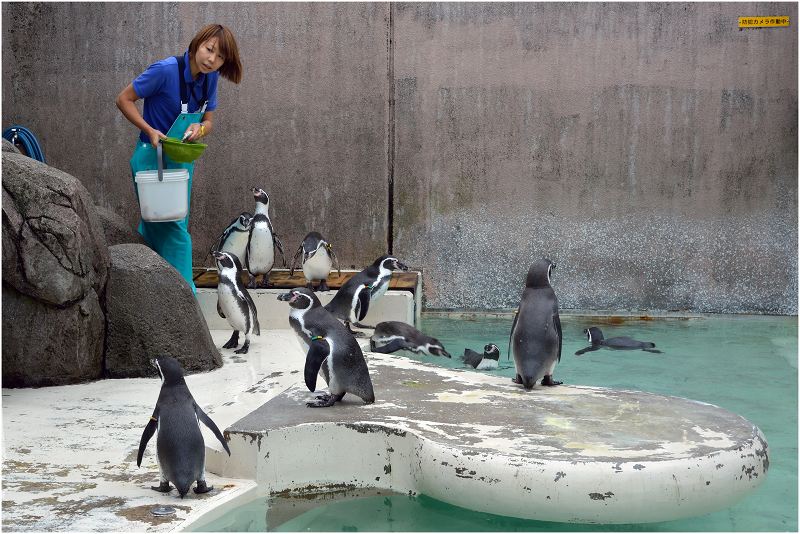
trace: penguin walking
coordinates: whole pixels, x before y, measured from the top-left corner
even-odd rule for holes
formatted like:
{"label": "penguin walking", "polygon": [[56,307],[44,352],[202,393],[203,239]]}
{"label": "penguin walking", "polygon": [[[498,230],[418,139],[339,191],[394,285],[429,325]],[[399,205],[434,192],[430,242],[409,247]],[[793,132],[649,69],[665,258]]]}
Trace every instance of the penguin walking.
{"label": "penguin walking", "polygon": [[562,330],[558,310],[558,300],[550,284],[550,276],[555,264],[548,259],[542,259],[531,265],[526,278],[526,286],[522,294],[521,301],[513,322],[509,342],[513,351],[516,370],[516,377],[512,380],[530,390],[541,379],[541,385],[554,386],[563,383],[552,380],[553,371],[561,356],[562,342]]}
{"label": "penguin walking", "polygon": [[465,348],[464,353],[461,357],[461,360],[467,365],[469,365],[478,370],[493,370],[498,368],[500,352],[498,346],[492,343],[484,345],[484,351],[482,354],[468,348]]}
{"label": "penguin walking", "polygon": [[338,320],[327,311],[313,292],[306,288],[295,288],[289,292],[278,296],[278,300],[287,301],[291,309],[289,322],[307,352],[304,373],[305,383],[310,391],[315,392],[317,375],[320,371],[328,384],[329,393],[317,397],[317,402],[309,402],[306,406],[315,408],[332,406],[343,398],[347,392],[360,397],[366,405],[373,403],[375,399],[372,383],[363,353],[357,341]]}
{"label": "penguin walking", "polygon": [[370,328],[359,323],[366,315],[371,301],[375,301],[385,293],[394,270],[408,271],[408,267],[395,257],[390,255],[384,255],[376,259],[372,264],[349,279],[337,292],[329,303],[325,305],[326,309],[339,319],[343,321],[350,332],[359,337],[363,334],[351,332],[350,324],[365,328]]}
{"label": "penguin walking", "polygon": [[157,430],[157,455],[160,471],[160,484],[150,488],[163,493],[171,491],[170,481],[176,487],[182,499],[187,493],[193,481],[197,482],[194,492],[198,494],[205,493],[214,488],[206,484],[204,473],[205,459],[205,446],[199,422],[203,422],[214,434],[230,457],[230,450],[223,436],[217,426],[195,401],[185,382],[182,369],[178,361],[171,357],[164,356],[154,359],[153,364],[158,369],[162,382],[160,392],[152,415],[142,434],[137,457],[137,466],[141,466],[142,456],[150,439]]}
{"label": "penguin walking", "polygon": [[316,232],[310,232],[305,237],[295,254],[292,261],[290,272],[290,276],[293,275],[298,257],[302,254],[301,263],[303,270],[304,276],[307,282],[306,288],[314,290],[313,283],[316,279],[320,281],[317,291],[328,291],[327,279],[332,267],[332,260],[335,259],[339,276],[341,276],[341,272],[338,259],[334,253],[332,245],[324,239],[320,233]]}
{"label": "penguin walking", "polygon": [[248,212],[242,212],[229,224],[219,237],[216,244],[211,251],[229,252],[233,254],[241,260],[245,257],[249,232],[249,225],[253,215]]}
{"label": "penguin walking", "polygon": [[283,261],[283,266],[287,267],[282,243],[275,232],[268,214],[269,208],[269,195],[262,189],[254,187],[252,191],[256,201],[255,213],[251,219],[245,256],[245,262],[249,275],[249,288],[256,288],[255,282],[258,275],[263,275],[260,287],[267,287],[269,283],[269,275],[275,263],[275,246],[280,251]]}
{"label": "penguin walking", "polygon": [[217,263],[219,271],[217,310],[221,317],[226,318],[234,331],[229,341],[224,344],[222,348],[234,348],[238,345],[239,331],[243,332],[245,336],[245,342],[239,350],[233,351],[237,354],[246,354],[249,349],[251,334],[260,335],[260,326],[258,321],[256,307],[249,293],[241,281],[240,275],[242,268],[238,258],[231,253],[215,251],[213,255]]}
{"label": "penguin walking", "polygon": [[400,350],[405,350],[437,356],[451,357],[439,340],[424,334],[412,326],[400,321],[386,321],[377,324],[374,332],[370,339],[370,351],[388,354]]}
{"label": "penguin walking", "polygon": [[601,330],[597,327],[591,327],[583,331],[591,345],[576,352],[575,355],[581,355],[587,352],[595,351],[605,347],[614,350],[641,350],[653,353],[662,353],[662,351],[655,349],[655,344],[652,342],[646,342],[638,341],[629,337],[625,336],[616,337],[605,339]]}

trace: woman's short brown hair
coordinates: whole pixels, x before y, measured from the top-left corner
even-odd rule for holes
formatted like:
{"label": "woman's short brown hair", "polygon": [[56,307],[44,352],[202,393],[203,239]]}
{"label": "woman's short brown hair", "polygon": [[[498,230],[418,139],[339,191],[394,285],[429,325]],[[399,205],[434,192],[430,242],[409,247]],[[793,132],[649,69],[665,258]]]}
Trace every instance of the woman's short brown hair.
{"label": "woman's short brown hair", "polygon": [[224,57],[224,61],[219,70],[220,75],[229,80],[237,84],[242,80],[243,71],[241,62],[238,51],[238,47],[232,32],[226,27],[220,24],[211,24],[204,27],[195,35],[190,44],[189,49],[189,58],[193,59],[198,47],[204,42],[214,37],[218,37],[218,44],[221,55]]}

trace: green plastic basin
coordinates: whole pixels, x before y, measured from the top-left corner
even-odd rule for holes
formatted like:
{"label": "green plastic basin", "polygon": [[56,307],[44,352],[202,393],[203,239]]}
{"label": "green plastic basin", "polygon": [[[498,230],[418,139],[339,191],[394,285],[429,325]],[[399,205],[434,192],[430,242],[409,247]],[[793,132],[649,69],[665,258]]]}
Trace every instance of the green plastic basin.
{"label": "green plastic basin", "polygon": [[172,160],[179,163],[188,163],[192,162],[200,156],[206,148],[207,144],[199,143],[181,142],[180,140],[172,138],[166,138],[161,140],[164,153]]}

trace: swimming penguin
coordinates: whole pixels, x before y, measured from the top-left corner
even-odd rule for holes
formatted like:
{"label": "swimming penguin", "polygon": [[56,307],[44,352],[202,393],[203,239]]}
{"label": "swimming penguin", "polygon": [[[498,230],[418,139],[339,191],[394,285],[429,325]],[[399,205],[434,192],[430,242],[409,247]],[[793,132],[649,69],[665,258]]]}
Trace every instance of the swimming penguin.
{"label": "swimming penguin", "polygon": [[238,345],[239,331],[243,332],[245,336],[245,342],[239,350],[233,351],[237,354],[246,354],[249,349],[251,334],[260,335],[260,327],[257,316],[257,310],[249,293],[241,281],[240,275],[242,268],[238,258],[231,253],[214,251],[213,255],[217,263],[219,271],[218,292],[218,314],[227,319],[234,331],[229,341],[224,344],[222,348],[234,348]]}
{"label": "swimming penguin", "polygon": [[297,259],[302,254],[301,264],[308,288],[313,290],[313,281],[321,280],[317,290],[322,291],[328,291],[327,279],[332,267],[332,259],[336,259],[337,269],[340,277],[341,273],[338,260],[330,243],[323,239],[322,235],[317,232],[310,232],[305,237],[293,258],[289,276],[293,276]]}
{"label": "swimming penguin", "polygon": [[465,364],[469,365],[478,370],[490,370],[497,369],[499,361],[500,352],[498,347],[494,343],[485,344],[483,354],[477,352],[466,347],[464,353],[461,357]]}
{"label": "swimming penguin", "polygon": [[248,238],[249,236],[249,225],[253,215],[248,212],[241,212],[227,227],[219,237],[215,246],[211,251],[229,252],[233,254],[241,260],[245,257]]}
{"label": "swimming penguin", "polygon": [[370,351],[388,354],[400,350],[408,350],[417,353],[424,353],[430,355],[451,358],[441,342],[434,338],[426,335],[407,323],[396,321],[386,321],[377,324],[374,332],[370,339]]}
{"label": "swimming penguin", "polygon": [[255,187],[251,189],[256,200],[255,213],[251,219],[245,257],[245,262],[249,275],[249,288],[256,288],[255,282],[257,275],[263,275],[260,287],[267,287],[269,283],[269,274],[274,265],[275,255],[274,248],[277,247],[283,257],[283,266],[286,267],[286,262],[282,244],[274,230],[268,213],[269,209],[269,195],[262,189]]}
{"label": "swimming penguin", "polygon": [[653,353],[662,353],[662,351],[655,349],[655,344],[651,342],[644,342],[638,341],[626,336],[616,337],[605,339],[601,330],[597,327],[592,327],[584,330],[584,334],[586,334],[591,346],[587,347],[576,352],[575,355],[581,355],[587,352],[595,351],[605,347],[614,350],[642,350]]}
{"label": "swimming penguin", "polygon": [[174,484],[182,498],[187,494],[193,481],[198,481],[194,491],[197,495],[214,489],[206,484],[204,473],[205,459],[205,446],[199,422],[203,422],[214,434],[230,457],[230,449],[217,426],[195,401],[183,377],[183,371],[178,361],[171,357],[163,356],[156,358],[153,362],[160,375],[162,383],[156,406],[151,417],[142,434],[137,457],[137,466],[141,466],[143,454],[150,439],[157,430],[157,455],[160,471],[160,485],[150,487],[158,492],[168,492],[172,489],[170,482]]}
{"label": "swimming penguin", "polygon": [[554,381],[552,377],[553,371],[561,356],[562,340],[562,332],[558,309],[558,301],[550,283],[550,275],[556,264],[547,259],[542,259],[531,265],[526,278],[526,284],[517,313],[514,318],[509,343],[512,347],[517,375],[513,381],[530,390],[541,378],[541,385],[554,386],[563,383]]}
{"label": "swimming penguin", "polygon": [[313,291],[306,288],[295,288],[289,292],[278,296],[278,300],[287,301],[291,308],[289,322],[307,352],[304,373],[305,383],[310,391],[316,391],[316,376],[321,371],[328,385],[329,393],[317,397],[317,402],[306,403],[310,407],[330,407],[342,399],[347,392],[362,398],[366,405],[375,401],[373,387],[363,353],[357,341],[338,320],[323,307]]}
{"label": "swimming penguin", "polygon": [[[339,319],[345,322],[347,329],[351,331],[350,322],[364,328],[359,322],[366,316],[370,302],[376,300],[386,292],[393,270],[400,270],[407,271],[408,267],[395,257],[390,255],[383,255],[377,259],[372,264],[349,279],[337,292],[329,303],[325,305],[326,309]],[[361,332],[353,334],[360,336]]]}

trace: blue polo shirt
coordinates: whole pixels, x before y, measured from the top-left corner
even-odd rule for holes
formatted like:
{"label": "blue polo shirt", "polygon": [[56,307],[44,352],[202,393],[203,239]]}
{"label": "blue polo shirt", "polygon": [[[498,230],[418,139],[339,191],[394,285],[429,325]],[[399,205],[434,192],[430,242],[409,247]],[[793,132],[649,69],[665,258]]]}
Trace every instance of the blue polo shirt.
{"label": "blue polo shirt", "polygon": [[[181,111],[179,78],[176,57],[168,57],[151,65],[132,82],[133,88],[139,98],[144,98],[143,113],[144,120],[151,126],[166,134]],[[203,86],[206,76],[209,76],[208,91],[208,104],[205,111],[212,111],[216,109],[217,101],[217,84],[219,76],[218,70],[209,74],[199,73],[196,80],[192,80],[188,50],[184,54],[185,66],[183,76],[189,97],[188,112],[197,112],[202,104],[203,94]],[[139,139],[148,144],[149,138],[141,131]]]}

